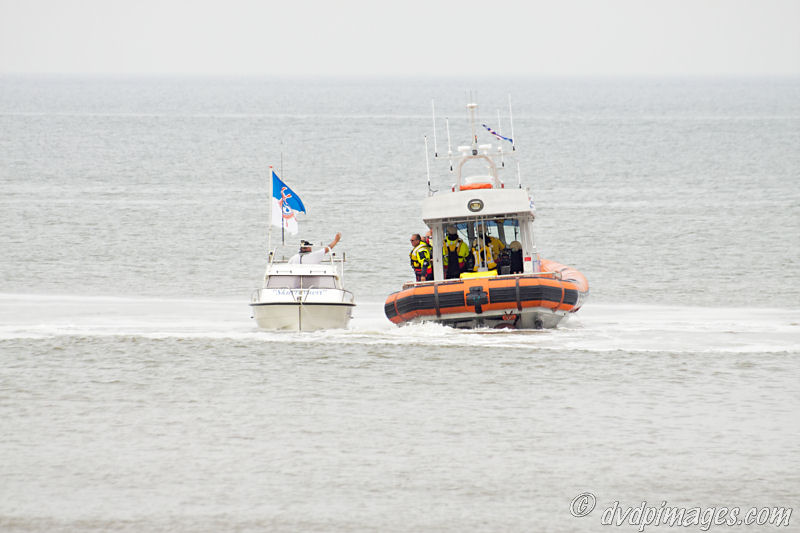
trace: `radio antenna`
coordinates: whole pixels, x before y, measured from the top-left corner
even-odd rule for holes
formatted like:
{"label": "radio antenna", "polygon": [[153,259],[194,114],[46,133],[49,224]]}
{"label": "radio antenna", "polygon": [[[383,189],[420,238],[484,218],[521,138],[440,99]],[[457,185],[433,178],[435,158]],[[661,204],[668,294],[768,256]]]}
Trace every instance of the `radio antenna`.
{"label": "radio antenna", "polygon": [[427,136],[424,136],[425,147],[425,151],[426,169],[427,176],[428,196],[432,196],[431,182],[430,173],[429,154],[428,145],[428,140]]}
{"label": "radio antenna", "polygon": [[515,145],[515,141],[516,137],[514,134],[513,119],[512,107],[511,102],[511,97],[510,93],[508,97],[509,105],[509,114],[511,131],[512,147],[512,151],[516,151]]}
{"label": "radio antenna", "polygon": [[[436,131],[435,108],[435,103],[432,98],[432,108],[433,130],[434,153],[434,158],[438,158],[438,153],[437,142]],[[426,153],[427,155],[427,148]]]}
{"label": "radio antenna", "polygon": [[451,139],[449,127],[449,120],[446,116],[446,127],[448,143],[448,157],[450,168],[450,172],[452,173],[454,169],[453,168],[452,156],[451,143]]}

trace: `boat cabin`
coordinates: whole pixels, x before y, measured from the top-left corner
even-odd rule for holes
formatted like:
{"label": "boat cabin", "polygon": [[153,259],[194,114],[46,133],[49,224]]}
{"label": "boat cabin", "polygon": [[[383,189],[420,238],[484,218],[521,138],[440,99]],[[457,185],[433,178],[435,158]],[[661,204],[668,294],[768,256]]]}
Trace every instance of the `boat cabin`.
{"label": "boat cabin", "polygon": [[535,210],[529,192],[521,188],[506,188],[498,177],[497,167],[489,153],[490,145],[479,145],[475,149],[459,146],[462,156],[455,170],[457,180],[449,192],[433,194],[423,200],[422,219],[432,231],[433,265],[434,281],[445,280],[445,271],[442,253],[444,241],[448,226],[455,226],[459,237],[472,251],[481,236],[499,240],[503,245],[506,257],[503,265],[495,268],[480,254],[475,254],[479,264],[473,266],[473,273],[464,273],[461,277],[536,273],[541,271],[533,233]]}

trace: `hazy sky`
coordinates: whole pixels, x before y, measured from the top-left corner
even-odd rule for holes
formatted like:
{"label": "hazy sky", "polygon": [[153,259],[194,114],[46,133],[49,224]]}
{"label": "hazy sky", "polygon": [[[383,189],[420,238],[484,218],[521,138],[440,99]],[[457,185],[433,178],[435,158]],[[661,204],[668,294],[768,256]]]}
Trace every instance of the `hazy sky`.
{"label": "hazy sky", "polygon": [[432,0],[257,1],[235,0],[0,0],[0,72],[161,73],[303,75],[592,75],[635,75],[800,74],[800,0],[593,0],[509,1],[495,0],[443,2]]}

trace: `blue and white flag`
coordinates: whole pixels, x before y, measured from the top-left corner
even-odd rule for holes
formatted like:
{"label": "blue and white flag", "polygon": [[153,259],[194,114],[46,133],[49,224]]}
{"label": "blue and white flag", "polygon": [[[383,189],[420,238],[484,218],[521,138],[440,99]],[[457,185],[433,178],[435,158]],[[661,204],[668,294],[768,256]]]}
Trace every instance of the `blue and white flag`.
{"label": "blue and white flag", "polygon": [[510,142],[513,144],[513,142],[512,138],[506,137],[503,136],[498,133],[485,124],[481,124],[488,132],[496,137],[496,138]]}
{"label": "blue and white flag", "polygon": [[272,175],[272,224],[276,226],[282,227],[291,234],[297,234],[298,230],[297,220],[295,216],[297,212],[306,212],[304,205],[297,194],[281,181],[277,175],[273,170]]}

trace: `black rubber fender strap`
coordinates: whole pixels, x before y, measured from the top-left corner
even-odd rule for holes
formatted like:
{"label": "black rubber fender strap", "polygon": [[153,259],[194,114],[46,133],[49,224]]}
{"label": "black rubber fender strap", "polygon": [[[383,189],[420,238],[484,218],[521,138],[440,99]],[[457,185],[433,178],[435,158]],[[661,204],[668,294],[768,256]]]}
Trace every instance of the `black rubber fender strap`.
{"label": "black rubber fender strap", "polygon": [[434,292],[434,307],[436,314],[437,317],[441,317],[441,314],[439,300],[438,284],[436,281],[433,286]]}
{"label": "black rubber fender strap", "polygon": [[522,310],[522,306],[520,294],[520,279],[518,275],[515,279],[515,294],[516,300],[517,310],[521,311]]}

